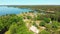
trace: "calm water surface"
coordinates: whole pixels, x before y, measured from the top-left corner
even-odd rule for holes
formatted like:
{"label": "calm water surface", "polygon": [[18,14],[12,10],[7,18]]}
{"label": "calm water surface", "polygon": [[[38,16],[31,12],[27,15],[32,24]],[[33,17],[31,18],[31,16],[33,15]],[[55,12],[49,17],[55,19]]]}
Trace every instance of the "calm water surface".
{"label": "calm water surface", "polygon": [[22,8],[24,9],[19,8],[9,7],[0,7],[0,15],[12,14],[18,14],[24,12],[28,12],[32,10],[28,9]]}

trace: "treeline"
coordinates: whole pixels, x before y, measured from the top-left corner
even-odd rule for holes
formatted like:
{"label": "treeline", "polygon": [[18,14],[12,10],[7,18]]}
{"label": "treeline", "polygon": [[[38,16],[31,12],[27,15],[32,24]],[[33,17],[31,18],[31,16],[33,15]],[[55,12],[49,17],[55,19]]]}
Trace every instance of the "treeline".
{"label": "treeline", "polygon": [[[60,11],[59,9],[60,9],[60,5],[25,5],[25,6],[15,6],[15,7],[18,7],[19,8],[43,9],[43,10],[48,10],[49,9],[49,10]],[[14,7],[14,6],[13,7]]]}
{"label": "treeline", "polygon": [[15,7],[22,8],[26,8],[37,9],[49,10],[58,11],[60,11],[60,5],[7,5],[5,6],[11,7]]}

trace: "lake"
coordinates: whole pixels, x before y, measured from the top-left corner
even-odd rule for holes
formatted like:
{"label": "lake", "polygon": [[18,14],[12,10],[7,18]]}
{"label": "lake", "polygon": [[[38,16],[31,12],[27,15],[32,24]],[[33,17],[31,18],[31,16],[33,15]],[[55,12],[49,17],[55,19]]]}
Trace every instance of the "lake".
{"label": "lake", "polygon": [[27,12],[32,11],[30,9],[26,8],[19,8],[11,7],[7,7],[3,6],[5,7],[0,7],[0,15],[12,14],[19,14],[23,12]]}

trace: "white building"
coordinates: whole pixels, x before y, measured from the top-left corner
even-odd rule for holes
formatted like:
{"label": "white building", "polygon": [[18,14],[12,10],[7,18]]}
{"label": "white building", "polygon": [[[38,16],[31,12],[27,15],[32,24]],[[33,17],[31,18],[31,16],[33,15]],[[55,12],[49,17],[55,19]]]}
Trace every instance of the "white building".
{"label": "white building", "polygon": [[36,34],[40,33],[39,32],[39,31],[35,26],[31,26],[30,29],[32,31]]}

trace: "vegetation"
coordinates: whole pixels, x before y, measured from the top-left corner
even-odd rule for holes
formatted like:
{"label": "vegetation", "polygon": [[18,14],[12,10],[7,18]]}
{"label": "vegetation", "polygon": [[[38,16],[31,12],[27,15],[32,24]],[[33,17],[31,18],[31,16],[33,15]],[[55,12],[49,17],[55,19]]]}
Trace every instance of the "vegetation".
{"label": "vegetation", "polygon": [[40,34],[50,34],[48,31],[44,30],[39,33]]}
{"label": "vegetation", "polygon": [[[29,7],[29,6],[27,7],[26,8],[31,8],[32,10],[34,10],[34,11],[31,11],[28,13],[28,12],[25,12],[26,13],[18,14],[17,16],[16,14],[2,15],[2,16],[0,16],[0,34],[35,34],[35,32],[33,32],[32,30],[30,30],[30,27],[33,26],[37,27],[38,30],[39,30],[39,33],[38,34],[60,34],[60,11],[59,8],[58,8],[59,6],[54,6],[54,7],[53,6],[46,6],[44,7],[44,6],[38,6],[37,8],[35,5],[33,8],[32,6]],[[54,11],[54,13],[47,13],[46,11]],[[24,7],[25,8],[25,6],[21,6],[21,7]],[[18,6],[20,8],[20,6]],[[40,9],[42,9],[41,11]],[[44,12],[42,13],[42,11]],[[30,14],[32,14],[32,16]],[[36,14],[35,11],[36,11]],[[40,8],[40,7],[42,7]],[[32,17],[32,16],[34,16]],[[16,6],[15,6],[16,7]],[[49,8],[49,9],[48,8]],[[44,14],[43,14],[44,13]],[[26,19],[25,19],[26,18]]]}
{"label": "vegetation", "polygon": [[40,22],[39,26],[45,26],[46,22],[42,21],[43,22]]}
{"label": "vegetation", "polygon": [[7,28],[6,31],[8,30],[10,32],[5,33],[8,34],[6,33],[11,34],[32,34],[34,32],[30,32],[25,25],[24,21],[23,23],[23,18],[21,17],[19,17],[15,15],[8,15],[4,16],[0,16],[0,33],[3,34],[6,32],[2,33],[1,33],[4,28],[5,30],[5,26]]}

